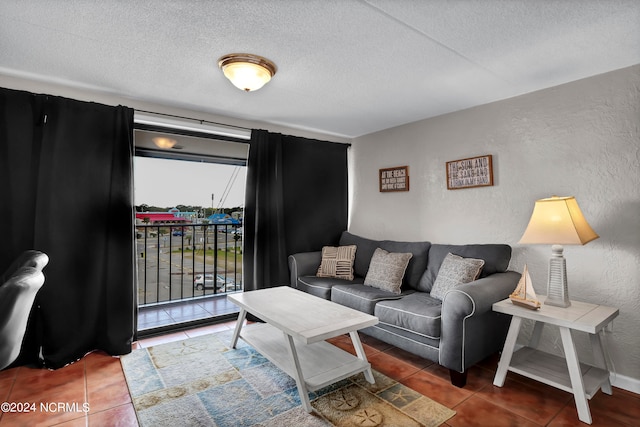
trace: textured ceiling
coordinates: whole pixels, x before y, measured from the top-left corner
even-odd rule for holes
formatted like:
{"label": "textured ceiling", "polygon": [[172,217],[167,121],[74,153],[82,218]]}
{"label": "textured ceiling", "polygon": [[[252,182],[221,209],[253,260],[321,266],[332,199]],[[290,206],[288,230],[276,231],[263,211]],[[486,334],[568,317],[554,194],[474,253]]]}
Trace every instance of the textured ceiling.
{"label": "textured ceiling", "polygon": [[[305,0],[169,0],[101,1],[89,0],[1,0],[0,5],[0,74],[22,77],[108,93],[151,102],[244,119],[256,120],[345,137],[352,137],[529,92],[640,63],[640,1],[636,0]],[[243,93],[228,82],[217,68],[217,58],[232,52],[248,52],[264,56],[276,62],[279,71],[268,85],[256,92]]]}

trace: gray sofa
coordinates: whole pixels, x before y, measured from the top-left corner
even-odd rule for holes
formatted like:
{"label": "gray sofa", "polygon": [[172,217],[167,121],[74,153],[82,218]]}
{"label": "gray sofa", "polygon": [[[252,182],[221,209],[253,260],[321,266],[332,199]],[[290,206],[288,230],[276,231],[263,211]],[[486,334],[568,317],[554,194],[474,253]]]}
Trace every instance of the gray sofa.
{"label": "gray sofa", "polygon": [[[452,384],[461,387],[465,385],[468,368],[502,349],[511,317],[492,311],[492,304],[506,298],[515,288],[520,277],[519,273],[507,270],[511,255],[511,246],[498,244],[478,245],[448,245],[419,242],[377,241],[358,236],[345,231],[340,238],[339,246],[356,245],[353,280],[321,277],[315,276],[322,259],[321,251],[292,254],[288,259],[290,271],[291,286],[303,291],[376,316],[379,320],[378,324],[360,331],[366,334],[437,363],[449,369]],[[390,252],[413,253],[406,269],[400,295],[363,284],[365,280],[374,251],[378,247]],[[478,279],[470,283],[460,285],[447,292],[442,300],[432,297],[430,293],[444,259],[448,252],[466,258],[483,259],[485,263]]]}

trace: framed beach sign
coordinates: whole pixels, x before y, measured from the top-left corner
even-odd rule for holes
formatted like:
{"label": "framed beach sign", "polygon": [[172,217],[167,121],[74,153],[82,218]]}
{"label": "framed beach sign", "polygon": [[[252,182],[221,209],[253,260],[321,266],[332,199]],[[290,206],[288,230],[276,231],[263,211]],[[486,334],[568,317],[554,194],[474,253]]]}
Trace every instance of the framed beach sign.
{"label": "framed beach sign", "polygon": [[449,190],[485,186],[493,186],[492,154],[482,156],[457,160],[446,162],[447,186]]}
{"label": "framed beach sign", "polygon": [[400,166],[398,167],[388,168],[379,170],[379,192],[386,192],[409,191],[409,175],[408,166]]}

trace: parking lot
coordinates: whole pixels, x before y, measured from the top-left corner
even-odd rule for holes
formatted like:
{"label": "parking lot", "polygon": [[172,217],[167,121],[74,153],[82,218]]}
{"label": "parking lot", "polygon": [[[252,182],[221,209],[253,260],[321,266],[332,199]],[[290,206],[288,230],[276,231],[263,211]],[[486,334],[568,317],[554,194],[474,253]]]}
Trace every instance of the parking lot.
{"label": "parking lot", "polygon": [[[242,263],[241,240],[236,240],[232,233],[207,233],[205,242],[205,233],[196,231],[195,238],[188,233],[183,236],[170,234],[142,237],[137,239],[137,269],[139,306],[216,294],[222,292],[242,289]],[[226,286],[219,288],[214,286],[197,289],[193,278],[199,274],[212,274],[219,275]]]}

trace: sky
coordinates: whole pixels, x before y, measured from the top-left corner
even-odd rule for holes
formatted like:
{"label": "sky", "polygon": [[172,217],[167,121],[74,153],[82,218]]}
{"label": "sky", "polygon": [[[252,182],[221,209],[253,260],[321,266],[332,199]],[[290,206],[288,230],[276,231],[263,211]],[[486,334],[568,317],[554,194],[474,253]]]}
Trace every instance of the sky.
{"label": "sky", "polygon": [[[160,207],[174,207],[178,205],[193,205],[207,207],[212,207],[212,193],[214,207],[230,208],[244,205],[244,193],[246,178],[246,167],[188,161],[158,159],[134,156],[134,169],[135,205],[145,204]],[[231,185],[225,201],[220,205],[223,196],[228,185]],[[236,169],[238,169],[237,177],[232,184],[230,182]]]}

